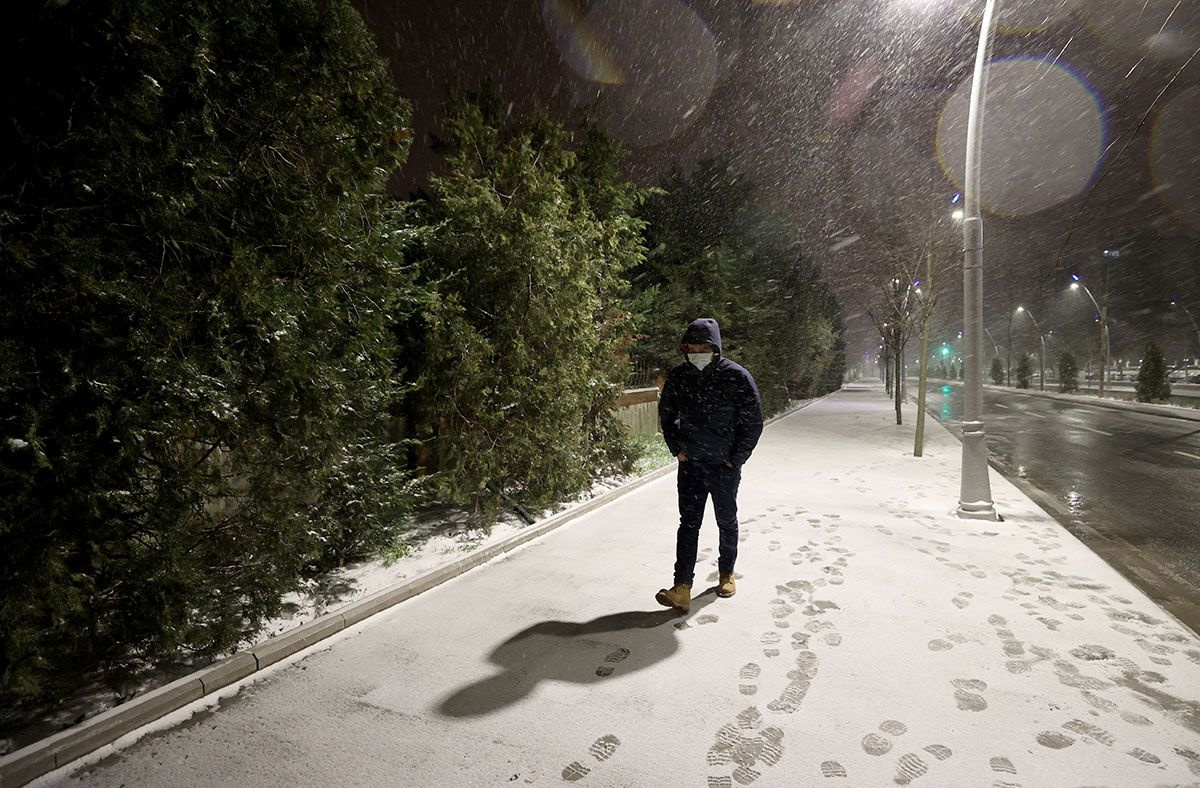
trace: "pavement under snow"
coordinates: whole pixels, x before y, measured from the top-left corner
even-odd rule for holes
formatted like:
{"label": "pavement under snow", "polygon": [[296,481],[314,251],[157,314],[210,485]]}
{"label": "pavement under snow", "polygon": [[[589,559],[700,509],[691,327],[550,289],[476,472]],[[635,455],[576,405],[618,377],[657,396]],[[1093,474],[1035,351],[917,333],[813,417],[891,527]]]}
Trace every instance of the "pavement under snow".
{"label": "pavement under snow", "polygon": [[102,785],[473,785],[577,782],[595,786],[865,786],[915,783],[933,786],[1041,786],[1194,784],[1200,777],[1200,642],[994,472],[993,489],[1003,524],[954,519],[960,444],[931,420],[925,458],[912,458],[912,422],[896,428],[890,404],[877,388],[842,391],[770,426],[744,472],[738,594],[730,600],[714,597],[716,529],[707,515],[692,613],[683,619],[656,606],[652,594],[670,580],[676,515],[673,474],[516,551],[389,611],[166,732],[155,733],[89,767],[46,779]]}

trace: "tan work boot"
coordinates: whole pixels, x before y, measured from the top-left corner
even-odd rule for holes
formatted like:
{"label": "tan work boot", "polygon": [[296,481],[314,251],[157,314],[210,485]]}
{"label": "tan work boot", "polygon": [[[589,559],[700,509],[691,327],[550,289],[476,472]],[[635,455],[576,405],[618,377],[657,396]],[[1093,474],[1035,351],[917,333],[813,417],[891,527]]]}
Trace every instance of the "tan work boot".
{"label": "tan work boot", "polygon": [[678,584],[669,589],[661,589],[656,595],[655,600],[664,606],[672,607],[681,612],[686,613],[690,611],[691,592],[691,585],[683,584]]}
{"label": "tan work boot", "polygon": [[734,576],[732,573],[721,573],[719,577],[719,582],[717,590],[717,596],[724,598],[732,597],[736,591]]}

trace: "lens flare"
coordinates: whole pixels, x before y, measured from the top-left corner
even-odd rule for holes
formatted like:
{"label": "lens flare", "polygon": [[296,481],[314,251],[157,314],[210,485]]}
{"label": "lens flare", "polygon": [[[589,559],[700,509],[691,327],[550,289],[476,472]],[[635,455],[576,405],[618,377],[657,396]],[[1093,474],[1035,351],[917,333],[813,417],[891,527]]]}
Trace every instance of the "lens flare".
{"label": "lens flare", "polygon": [[875,85],[880,81],[882,75],[879,58],[869,57],[850,68],[840,79],[825,106],[824,114],[831,128],[838,128],[854,122]]}
{"label": "lens flare", "polygon": [[1200,136],[1196,132],[1196,123],[1200,115],[1200,87],[1193,87],[1172,98],[1157,115],[1151,135],[1150,165],[1156,193],[1168,208],[1193,228],[1200,230]]}
{"label": "lens flare", "polygon": [[542,4],[542,18],[561,54],[578,74],[586,79],[600,84],[615,85],[624,83],[628,77],[609,54],[608,45],[604,42],[585,17],[582,7],[573,0],[545,0]]}
{"label": "lens flare", "polygon": [[678,0],[595,0],[583,11],[569,0],[544,0],[543,13],[564,57],[585,80],[575,88],[575,98],[612,134],[634,148],[656,145],[674,138],[695,123],[704,112],[719,75],[720,65],[716,36],[692,7]]}
{"label": "lens flare", "polygon": [[[996,60],[986,64],[986,102],[981,165],[980,203],[991,212],[1011,216],[1028,215],[1053,207],[1084,192],[1098,175],[1107,139],[1107,118],[1100,95],[1076,72],[1064,64],[1031,57]],[[965,144],[970,84],[969,77],[956,88],[944,107],[939,120],[936,141],[938,158],[948,177],[960,187],[964,182]]]}

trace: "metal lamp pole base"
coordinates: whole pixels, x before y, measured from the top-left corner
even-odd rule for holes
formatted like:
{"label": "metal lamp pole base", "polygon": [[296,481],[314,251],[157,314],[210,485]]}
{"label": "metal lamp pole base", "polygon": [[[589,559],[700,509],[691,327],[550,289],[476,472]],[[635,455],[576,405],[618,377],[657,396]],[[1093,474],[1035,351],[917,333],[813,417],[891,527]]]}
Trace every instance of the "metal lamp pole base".
{"label": "metal lamp pole base", "polygon": [[991,494],[985,426],[982,417],[982,357],[983,353],[982,308],[982,222],[977,216],[964,221],[964,415],[962,438],[963,446],[960,497],[957,515],[964,519],[998,520]]}

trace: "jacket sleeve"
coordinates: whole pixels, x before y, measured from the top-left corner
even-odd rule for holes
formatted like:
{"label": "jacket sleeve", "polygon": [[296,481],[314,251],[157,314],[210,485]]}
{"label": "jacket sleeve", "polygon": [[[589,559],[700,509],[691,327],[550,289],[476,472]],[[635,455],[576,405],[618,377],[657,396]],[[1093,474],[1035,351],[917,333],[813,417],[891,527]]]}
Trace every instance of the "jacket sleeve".
{"label": "jacket sleeve", "polygon": [[681,445],[678,424],[677,426],[678,413],[671,376],[668,376],[660,396],[658,406],[658,412],[662,433],[667,446],[673,455],[677,455],[683,450]]}
{"label": "jacket sleeve", "polygon": [[757,444],[763,430],[763,416],[760,395],[753,377],[747,372],[743,385],[739,388],[734,442],[730,455],[730,462],[735,466],[740,467],[748,460]]}

